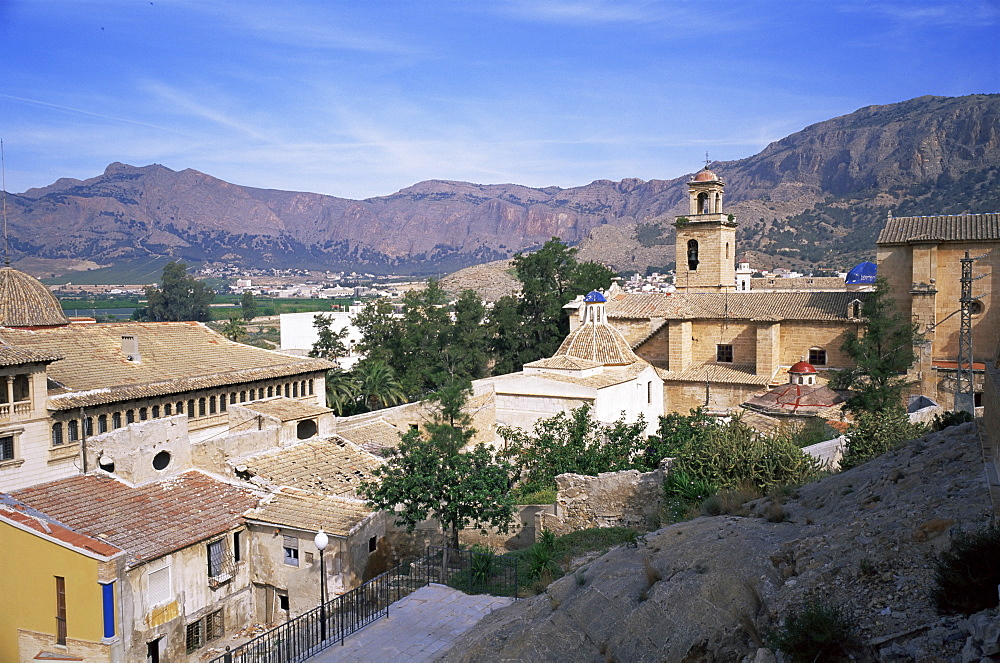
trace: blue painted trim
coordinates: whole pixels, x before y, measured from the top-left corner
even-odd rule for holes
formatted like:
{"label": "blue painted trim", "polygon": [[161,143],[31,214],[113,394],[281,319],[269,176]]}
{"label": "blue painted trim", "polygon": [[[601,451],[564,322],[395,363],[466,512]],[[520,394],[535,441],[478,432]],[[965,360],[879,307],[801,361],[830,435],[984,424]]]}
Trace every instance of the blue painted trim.
{"label": "blue painted trim", "polygon": [[103,599],[103,612],[104,638],[110,639],[115,637],[115,614],[114,591],[114,581],[108,582],[101,582]]}

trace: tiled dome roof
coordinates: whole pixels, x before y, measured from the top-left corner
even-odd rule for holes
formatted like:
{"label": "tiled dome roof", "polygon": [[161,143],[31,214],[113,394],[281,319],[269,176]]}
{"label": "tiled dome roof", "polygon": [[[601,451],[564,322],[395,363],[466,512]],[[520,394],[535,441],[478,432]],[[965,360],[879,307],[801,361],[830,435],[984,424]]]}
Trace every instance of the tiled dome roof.
{"label": "tiled dome roof", "polygon": [[801,361],[794,364],[789,368],[788,372],[798,374],[816,374],[817,372],[815,368],[809,363],[804,361]]}
{"label": "tiled dome roof", "polygon": [[604,303],[608,301],[603,294],[596,290],[593,290],[585,296],[584,301],[590,303]]}
{"label": "tiled dome roof", "polygon": [[709,170],[706,165],[706,168],[697,173],[692,181],[699,182],[704,182],[717,181],[718,179],[715,173]]}
{"label": "tiled dome roof", "polygon": [[606,366],[631,364],[639,360],[621,334],[613,327],[607,324],[584,324],[569,334],[556,352],[554,356],[569,355],[598,362]]}
{"label": "tiled dome roof", "polygon": [[38,280],[27,274],[9,267],[2,267],[0,271],[0,326],[11,327],[37,327],[67,325],[69,321],[58,302],[48,289]]}

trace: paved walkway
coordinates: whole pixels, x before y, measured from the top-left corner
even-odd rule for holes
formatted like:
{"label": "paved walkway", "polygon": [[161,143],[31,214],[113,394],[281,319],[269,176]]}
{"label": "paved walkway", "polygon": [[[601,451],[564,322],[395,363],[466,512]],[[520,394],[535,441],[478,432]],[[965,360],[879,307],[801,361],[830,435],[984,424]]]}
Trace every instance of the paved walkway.
{"label": "paved walkway", "polygon": [[511,598],[482,595],[469,595],[436,583],[421,588],[391,606],[388,618],[382,618],[346,638],[343,646],[335,644],[310,659],[306,663],[360,662],[364,661],[401,662],[431,661],[445,650],[462,634],[491,612],[512,602]]}

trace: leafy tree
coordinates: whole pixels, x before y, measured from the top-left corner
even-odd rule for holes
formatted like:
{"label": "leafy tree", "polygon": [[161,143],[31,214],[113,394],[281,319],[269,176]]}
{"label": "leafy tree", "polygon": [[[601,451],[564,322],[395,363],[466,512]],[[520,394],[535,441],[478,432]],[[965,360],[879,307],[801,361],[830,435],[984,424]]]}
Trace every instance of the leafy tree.
{"label": "leafy tree", "polygon": [[500,426],[497,432],[504,441],[502,456],[511,460],[517,469],[520,493],[529,493],[555,487],[555,476],[564,473],[574,473],[588,475],[636,468],[646,446],[645,421],[641,418],[632,424],[625,422],[624,415],[612,424],[604,424],[593,419],[591,405],[585,405],[568,412],[561,412],[550,418],[537,421],[531,434],[516,427]]}
{"label": "leafy tree", "polygon": [[335,410],[338,416],[353,415],[358,408],[359,392],[358,384],[353,373],[344,371],[339,368],[328,370],[326,376],[326,392],[327,406]]}
{"label": "leafy tree", "polygon": [[842,469],[848,469],[889,451],[905,441],[919,437],[928,429],[922,424],[910,424],[907,413],[899,405],[880,411],[857,411],[854,421],[845,433],[847,440],[845,452],[840,464]]}
{"label": "leafy tree", "polygon": [[354,374],[357,396],[360,403],[368,412],[406,402],[406,396],[392,368],[383,361],[366,359],[355,366]]}
{"label": "leafy tree", "polygon": [[878,412],[902,407],[902,396],[908,384],[904,374],[917,359],[913,347],[922,341],[916,325],[907,319],[895,308],[887,281],[879,277],[874,288],[862,304],[862,317],[866,320],[863,336],[849,331],[841,349],[853,359],[855,366],[836,375],[833,382],[833,387],[851,389],[851,394],[845,407],[854,412]]}
{"label": "leafy tree", "polygon": [[348,352],[345,342],[349,331],[347,327],[337,331],[332,330],[333,318],[321,313],[314,316],[313,325],[318,331],[318,338],[307,355],[332,361],[340,357],[346,356]]}
{"label": "leafy tree", "polygon": [[144,314],[146,319],[154,321],[210,321],[209,305],[214,298],[214,291],[205,284],[186,274],[187,264],[171,261],[164,266],[160,287],[150,286],[146,288],[147,306]]}
{"label": "leafy tree", "polygon": [[247,290],[242,294],[241,299],[242,316],[244,320],[248,322],[259,315],[259,309],[252,291]]}
{"label": "leafy tree", "polygon": [[426,426],[426,435],[413,429],[403,436],[399,446],[391,452],[386,464],[373,470],[376,481],[363,482],[359,490],[373,508],[395,512],[396,524],[412,531],[418,523],[430,517],[436,518],[451,541],[451,546],[457,549],[460,530],[473,526],[483,529],[490,525],[502,532],[508,532],[515,505],[508,491],[510,466],[497,458],[487,445],[479,444],[471,449],[465,449],[474,434],[467,416],[461,413],[462,406],[472,388],[466,383],[436,397],[441,406],[433,421]]}
{"label": "leafy tree", "polygon": [[391,362],[400,345],[402,333],[402,325],[400,320],[394,316],[393,306],[386,299],[377,299],[369,302],[352,318],[352,322],[359,331],[361,338],[357,348],[369,360],[379,360],[385,362]]}
{"label": "leafy tree", "polygon": [[230,317],[228,321],[223,325],[222,330],[223,335],[233,341],[239,342],[247,336],[247,332],[245,324],[240,318],[235,315]]}
{"label": "leafy tree", "polygon": [[487,332],[483,323],[486,313],[485,304],[474,290],[465,290],[460,295],[454,306],[455,321],[452,325],[444,357],[447,363],[449,376],[453,380],[473,380],[485,377],[488,373],[489,356]]}
{"label": "leafy tree", "polygon": [[493,351],[498,360],[493,373],[503,373],[519,370],[523,364],[553,354],[569,331],[569,319],[562,307],[576,296],[594,289],[609,287],[615,272],[597,263],[578,263],[575,258],[577,249],[569,247],[554,237],[532,254],[516,254],[513,263],[517,278],[522,283],[519,297],[508,296],[497,301],[490,316],[490,333]]}

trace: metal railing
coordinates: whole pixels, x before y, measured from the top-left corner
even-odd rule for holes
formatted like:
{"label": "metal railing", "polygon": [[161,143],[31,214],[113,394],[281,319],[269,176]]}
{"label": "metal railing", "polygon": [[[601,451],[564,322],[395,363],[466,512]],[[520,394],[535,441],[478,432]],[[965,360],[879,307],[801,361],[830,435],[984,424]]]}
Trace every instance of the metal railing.
{"label": "metal railing", "polygon": [[346,593],[333,598],[325,604],[290,620],[233,649],[227,648],[225,653],[212,659],[208,663],[291,663],[304,660],[339,642],[363,627],[387,615],[390,605],[429,583],[437,582],[471,593],[487,593],[499,596],[517,596],[517,559],[432,546],[425,557],[399,565]]}

